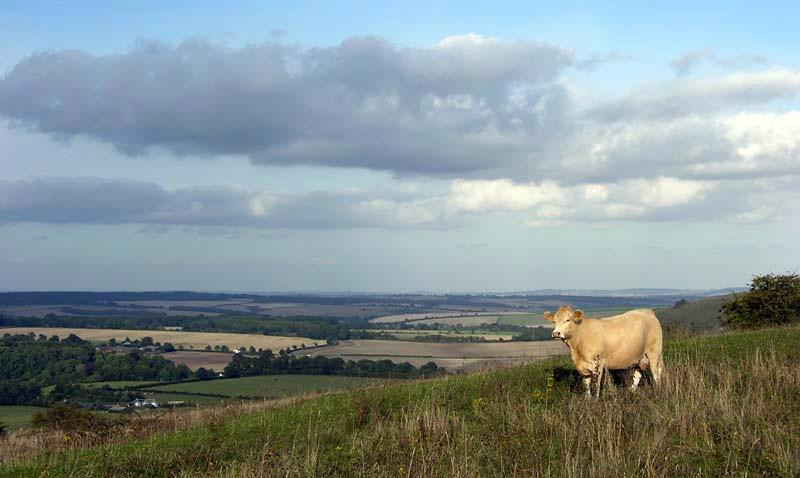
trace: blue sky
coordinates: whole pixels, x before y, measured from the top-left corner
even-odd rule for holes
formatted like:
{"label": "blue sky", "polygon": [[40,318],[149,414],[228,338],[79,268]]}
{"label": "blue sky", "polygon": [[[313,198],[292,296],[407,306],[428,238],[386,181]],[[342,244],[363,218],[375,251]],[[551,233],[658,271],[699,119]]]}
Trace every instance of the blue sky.
{"label": "blue sky", "polygon": [[514,291],[544,288],[719,287],[744,285],[754,273],[796,270],[799,264],[797,194],[800,169],[800,38],[797,3],[673,3],[654,6],[639,2],[554,4],[457,2],[231,2],[223,7],[214,2],[3,2],[0,9],[0,264],[0,290],[181,289],[271,291]]}

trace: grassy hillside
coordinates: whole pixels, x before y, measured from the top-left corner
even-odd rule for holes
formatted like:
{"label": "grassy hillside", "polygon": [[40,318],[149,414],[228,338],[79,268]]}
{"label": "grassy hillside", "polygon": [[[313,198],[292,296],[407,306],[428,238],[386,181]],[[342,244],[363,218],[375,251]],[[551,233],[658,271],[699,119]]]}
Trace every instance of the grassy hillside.
{"label": "grassy hillside", "polygon": [[724,301],[729,299],[731,296],[717,296],[688,302],[677,308],[664,308],[656,310],[656,314],[664,327],[674,326],[678,326],[696,330],[710,329],[720,327],[722,315],[720,309]]}
{"label": "grassy hillside", "polygon": [[800,471],[800,367],[800,329],[792,328],[690,338],[667,343],[665,359],[669,379],[659,390],[647,386],[637,394],[610,387],[601,400],[589,402],[573,389],[578,385],[567,357],[538,362],[530,365],[442,379],[379,386],[348,392],[334,393],[222,419],[211,419],[187,430],[160,434],[119,444],[47,454],[0,467],[0,476],[496,476],[718,476],[722,475],[797,476]]}
{"label": "grassy hillside", "polygon": [[172,392],[217,394],[232,397],[238,396],[272,398],[296,395],[312,392],[355,387],[377,382],[377,380],[357,377],[308,375],[275,375],[271,376],[259,376],[173,384],[144,388],[143,392],[157,391]]}

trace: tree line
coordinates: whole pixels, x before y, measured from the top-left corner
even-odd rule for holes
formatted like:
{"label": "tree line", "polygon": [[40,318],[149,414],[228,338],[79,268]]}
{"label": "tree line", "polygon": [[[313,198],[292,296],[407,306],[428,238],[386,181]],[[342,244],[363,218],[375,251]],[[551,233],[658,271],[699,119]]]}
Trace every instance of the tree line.
{"label": "tree line", "polygon": [[223,317],[197,316],[105,316],[99,317],[61,316],[50,314],[44,317],[8,317],[0,315],[0,326],[13,327],[26,327],[100,328],[107,329],[158,330],[167,327],[180,327],[185,331],[274,335],[307,337],[324,341],[346,340],[352,338],[371,338],[371,334],[363,331],[353,331],[350,326],[334,318],[317,317],[276,318],[257,316],[241,316],[227,315]]}
{"label": "tree line", "polygon": [[437,366],[434,362],[429,362],[418,368],[407,362],[397,363],[387,359],[374,361],[365,359],[355,361],[335,357],[317,356],[313,357],[305,356],[298,357],[290,354],[280,354],[276,355],[268,350],[256,356],[247,356],[236,354],[229,365],[223,370],[224,377],[231,378],[247,376],[287,374],[326,375],[337,375],[361,377],[390,378],[413,378],[424,377],[439,373],[444,373],[445,369]]}
{"label": "tree line", "polygon": [[[151,380],[155,381],[188,379],[194,375],[186,365],[178,365],[160,356],[143,354],[138,350],[122,353],[106,353],[99,351],[90,343],[73,334],[63,339],[56,336],[15,335],[5,334],[0,340],[0,405],[45,404],[55,399],[64,398],[64,390],[78,382],[96,382],[118,380]],[[44,396],[41,389],[50,385],[55,385],[56,396]]]}

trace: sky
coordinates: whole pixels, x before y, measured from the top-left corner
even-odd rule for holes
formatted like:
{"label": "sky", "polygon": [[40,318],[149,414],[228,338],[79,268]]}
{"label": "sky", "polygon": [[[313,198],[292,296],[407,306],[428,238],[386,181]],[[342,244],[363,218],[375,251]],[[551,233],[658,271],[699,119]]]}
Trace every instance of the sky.
{"label": "sky", "polygon": [[800,38],[798,2],[672,2],[656,5],[639,2],[375,2],[4,2],[0,2],[0,290],[184,290],[276,292],[503,292],[557,289],[681,288],[704,289],[745,286],[755,273],[797,271],[800,264]]}

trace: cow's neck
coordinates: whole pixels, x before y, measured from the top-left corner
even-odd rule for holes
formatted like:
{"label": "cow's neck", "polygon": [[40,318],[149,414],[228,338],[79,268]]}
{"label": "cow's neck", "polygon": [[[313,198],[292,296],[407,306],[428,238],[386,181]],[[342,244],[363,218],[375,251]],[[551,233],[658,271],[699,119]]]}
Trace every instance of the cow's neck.
{"label": "cow's neck", "polygon": [[[583,349],[582,344],[582,336],[581,331],[583,328],[582,326],[573,327],[573,332],[568,339],[564,339],[564,343],[568,346],[574,361],[579,353]],[[585,322],[588,319],[584,319]]]}

